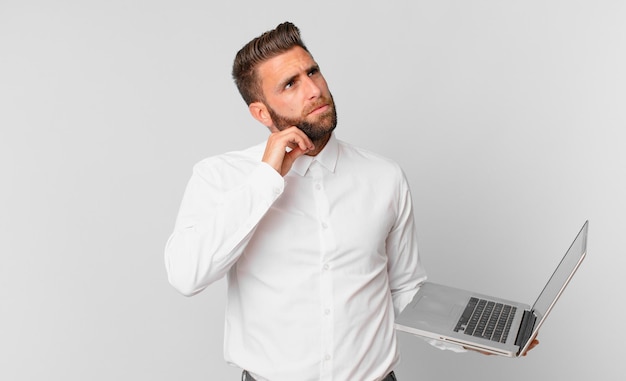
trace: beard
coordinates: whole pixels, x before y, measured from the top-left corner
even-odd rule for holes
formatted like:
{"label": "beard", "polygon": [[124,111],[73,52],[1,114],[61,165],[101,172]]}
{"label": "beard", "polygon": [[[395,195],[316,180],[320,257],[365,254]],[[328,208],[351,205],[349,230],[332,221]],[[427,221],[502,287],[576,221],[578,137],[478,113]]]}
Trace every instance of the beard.
{"label": "beard", "polygon": [[[315,103],[304,109],[300,118],[291,118],[280,115],[274,110],[266,104],[269,113],[276,128],[281,131],[291,126],[295,126],[302,130],[313,143],[325,140],[332,132],[336,128],[337,122],[337,114],[332,94],[327,97],[323,97],[317,100]],[[315,115],[313,120],[308,120],[307,117],[310,112],[323,105],[329,105],[328,110],[321,114]]]}

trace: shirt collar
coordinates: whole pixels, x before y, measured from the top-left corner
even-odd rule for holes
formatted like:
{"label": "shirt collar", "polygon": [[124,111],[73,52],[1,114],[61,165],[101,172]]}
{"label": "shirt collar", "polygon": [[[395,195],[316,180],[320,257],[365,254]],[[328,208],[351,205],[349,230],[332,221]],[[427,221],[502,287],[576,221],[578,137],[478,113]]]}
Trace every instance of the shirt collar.
{"label": "shirt collar", "polygon": [[295,160],[292,166],[292,170],[301,176],[304,176],[313,162],[316,161],[328,170],[334,173],[338,157],[338,142],[333,133],[325,146],[320,153],[313,157],[313,156],[304,155]]}

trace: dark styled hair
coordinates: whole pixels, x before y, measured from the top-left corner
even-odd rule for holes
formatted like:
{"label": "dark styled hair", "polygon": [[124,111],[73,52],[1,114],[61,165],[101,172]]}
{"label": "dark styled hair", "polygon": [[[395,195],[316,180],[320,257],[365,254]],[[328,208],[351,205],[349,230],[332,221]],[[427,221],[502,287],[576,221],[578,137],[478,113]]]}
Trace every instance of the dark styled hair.
{"label": "dark styled hair", "polygon": [[249,105],[254,102],[263,100],[263,95],[261,87],[261,81],[257,74],[257,68],[260,64],[293,48],[298,46],[309,52],[301,38],[299,29],[292,22],[285,22],[280,24],[274,29],[266,32],[250,41],[242,48],[237,53],[233,63],[232,76],[239,91],[245,102]]}

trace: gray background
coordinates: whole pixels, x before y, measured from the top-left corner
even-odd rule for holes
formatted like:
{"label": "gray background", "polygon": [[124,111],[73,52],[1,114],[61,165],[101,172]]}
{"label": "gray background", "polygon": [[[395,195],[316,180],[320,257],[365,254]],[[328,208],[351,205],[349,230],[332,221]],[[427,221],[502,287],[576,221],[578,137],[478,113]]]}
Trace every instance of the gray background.
{"label": "gray background", "polygon": [[413,189],[422,256],[432,280],[532,302],[585,219],[590,219],[589,256],[539,336],[543,343],[526,358],[517,360],[440,351],[409,335],[399,334],[403,360],[396,372],[401,380],[459,378],[467,371],[496,370],[484,380],[497,380],[507,373],[514,380],[540,379],[585,380],[603,374],[603,379],[616,380],[621,371],[623,331],[610,328],[623,322],[623,301],[608,315],[598,313],[601,301],[623,297],[626,166],[626,1],[325,1],[311,2],[279,1],[0,1],[0,251],[0,380],[237,380],[240,374],[222,359],[224,279],[193,298],[180,297],[167,283],[162,254],[193,164],[204,157],[263,141],[268,131],[250,117],[229,76],[233,54],[251,38],[287,19],[296,23],[323,70],[339,107],[338,137],[393,158],[404,167]]}

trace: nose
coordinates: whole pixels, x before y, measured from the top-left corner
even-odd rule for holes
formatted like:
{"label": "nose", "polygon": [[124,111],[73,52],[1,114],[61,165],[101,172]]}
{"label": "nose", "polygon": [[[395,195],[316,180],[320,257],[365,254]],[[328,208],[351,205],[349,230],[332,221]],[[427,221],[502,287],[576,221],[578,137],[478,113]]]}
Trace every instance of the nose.
{"label": "nose", "polygon": [[317,83],[315,79],[307,76],[306,82],[307,98],[308,99],[312,99],[316,98],[320,96],[322,92],[321,84]]}

